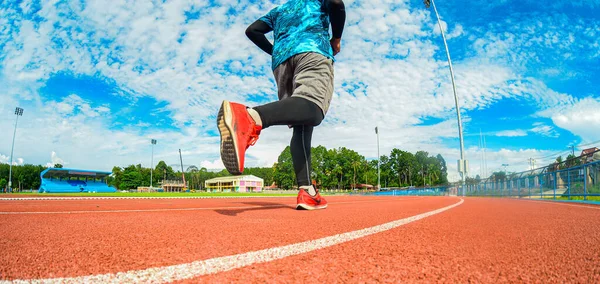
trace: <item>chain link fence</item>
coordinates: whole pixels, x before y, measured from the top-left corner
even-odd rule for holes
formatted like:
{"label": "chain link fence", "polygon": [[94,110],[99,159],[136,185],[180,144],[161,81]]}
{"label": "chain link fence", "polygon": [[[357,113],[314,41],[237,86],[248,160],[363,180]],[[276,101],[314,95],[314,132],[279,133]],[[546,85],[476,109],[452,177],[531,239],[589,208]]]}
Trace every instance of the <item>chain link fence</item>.
{"label": "chain link fence", "polygon": [[[600,196],[600,161],[592,159],[588,159],[587,163],[567,168],[561,168],[564,163],[528,171],[510,174],[503,179],[490,179],[481,180],[478,184],[465,185],[465,195],[470,196],[497,196],[521,198],[531,198],[542,199],[546,198],[557,199],[579,199],[588,200],[589,197],[596,197]],[[597,152],[593,157],[599,156],[600,152]]]}

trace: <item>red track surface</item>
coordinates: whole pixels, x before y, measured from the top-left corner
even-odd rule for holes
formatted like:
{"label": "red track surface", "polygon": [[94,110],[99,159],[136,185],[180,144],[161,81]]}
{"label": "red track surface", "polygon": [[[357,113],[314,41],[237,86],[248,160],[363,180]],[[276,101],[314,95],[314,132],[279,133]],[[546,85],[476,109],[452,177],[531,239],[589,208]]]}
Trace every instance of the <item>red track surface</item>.
{"label": "red track surface", "polygon": [[[457,203],[460,199],[448,197],[329,197],[330,208],[319,211],[295,211],[295,198],[189,199],[145,199],[0,201],[0,212],[45,212],[38,214],[20,214],[0,215],[0,279],[28,279],[84,276],[160,267],[237,254],[301,242],[361,229],[416,215]],[[600,207],[561,204],[520,200],[467,198],[463,204],[444,212],[394,229],[330,247],[282,259],[187,280],[193,282],[269,281],[284,282],[397,282],[401,281],[484,282],[513,281],[520,282],[600,282]]]}

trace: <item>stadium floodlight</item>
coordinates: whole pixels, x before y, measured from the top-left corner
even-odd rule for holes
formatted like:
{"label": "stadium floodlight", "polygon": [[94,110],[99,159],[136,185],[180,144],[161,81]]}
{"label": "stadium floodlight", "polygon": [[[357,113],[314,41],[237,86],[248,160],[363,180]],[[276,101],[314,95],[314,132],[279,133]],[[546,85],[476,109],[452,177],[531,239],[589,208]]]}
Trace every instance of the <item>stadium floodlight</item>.
{"label": "stadium floodlight", "polygon": [[16,119],[11,149],[11,153],[9,169],[9,175],[8,188],[12,190],[12,173],[13,155],[14,145],[18,120],[19,116],[23,116],[23,108],[17,107],[16,107],[15,111]]}
{"label": "stadium floodlight", "polygon": [[507,169],[506,168],[510,165],[508,164],[502,164],[503,168],[504,166],[505,177],[506,179]]}
{"label": "stadium floodlight", "polygon": [[378,157],[377,162],[378,160],[377,169],[378,180],[377,183],[377,189],[379,190],[381,189],[380,184],[380,149],[379,138],[379,134],[378,127],[375,127],[375,132],[377,136],[377,151]]}
{"label": "stadium floodlight", "polygon": [[442,27],[440,17],[434,2],[434,0],[423,0],[426,8],[433,6],[437,19],[437,20],[444,43],[450,71],[451,79],[453,90],[457,115],[460,145],[460,160],[458,161],[459,165],[459,172],[461,179],[463,190],[463,197],[465,194],[464,190],[465,180],[468,171],[467,167],[468,163],[465,159],[464,150],[463,132],[462,127],[462,122],[460,113],[460,109],[458,101],[452,64],[450,55],[449,50],[446,39],[445,34]]}
{"label": "stadium floodlight", "polygon": [[151,153],[151,164],[150,169],[151,167],[151,174],[150,187],[152,190],[153,186],[153,148],[155,144],[156,146],[157,140],[155,139],[151,139],[151,149],[152,147]]}

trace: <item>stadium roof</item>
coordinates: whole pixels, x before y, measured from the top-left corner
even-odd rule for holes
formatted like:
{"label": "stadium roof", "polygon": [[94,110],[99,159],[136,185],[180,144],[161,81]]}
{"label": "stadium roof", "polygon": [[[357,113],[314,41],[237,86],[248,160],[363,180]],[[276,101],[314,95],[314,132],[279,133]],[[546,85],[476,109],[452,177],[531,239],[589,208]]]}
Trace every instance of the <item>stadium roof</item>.
{"label": "stadium roof", "polygon": [[105,178],[113,173],[110,172],[103,171],[85,170],[79,169],[59,168],[49,168],[45,170],[40,173],[41,178],[48,178],[71,177],[78,177],[99,178]]}

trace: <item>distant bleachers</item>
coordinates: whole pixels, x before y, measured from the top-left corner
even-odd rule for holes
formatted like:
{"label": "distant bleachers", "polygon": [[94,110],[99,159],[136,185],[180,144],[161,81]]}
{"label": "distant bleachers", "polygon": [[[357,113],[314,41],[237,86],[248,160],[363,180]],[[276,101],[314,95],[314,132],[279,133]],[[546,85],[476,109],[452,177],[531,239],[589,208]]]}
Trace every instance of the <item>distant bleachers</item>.
{"label": "distant bleachers", "polygon": [[111,172],[104,172],[84,170],[80,170],[57,168],[49,168],[41,173],[41,185],[39,189],[39,193],[68,193],[91,192],[116,192],[116,189],[107,185],[104,180]]}

